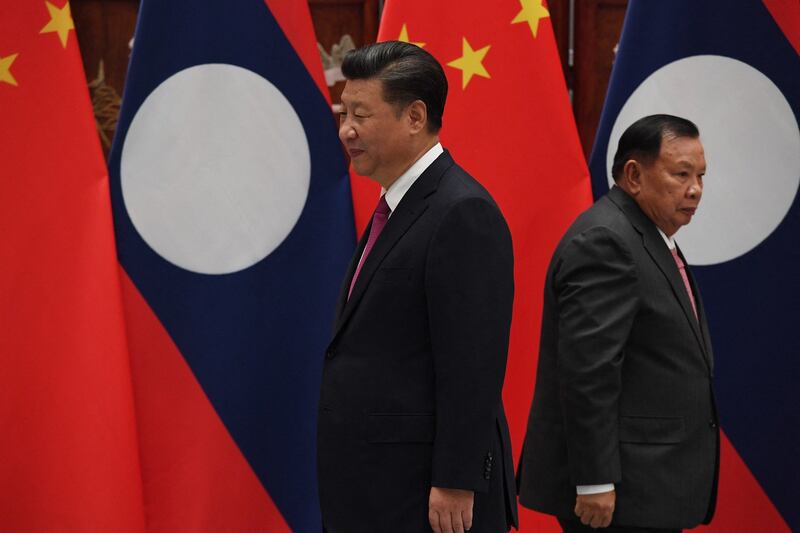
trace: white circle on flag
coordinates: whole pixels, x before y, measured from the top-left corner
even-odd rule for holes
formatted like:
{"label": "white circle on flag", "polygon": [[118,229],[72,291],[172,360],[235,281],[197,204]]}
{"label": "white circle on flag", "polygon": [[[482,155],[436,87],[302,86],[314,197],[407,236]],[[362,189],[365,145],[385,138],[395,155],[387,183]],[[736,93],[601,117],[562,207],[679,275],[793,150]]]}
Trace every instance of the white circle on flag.
{"label": "white circle on flag", "polygon": [[120,166],[122,192],[126,209],[136,229],[149,246],[166,260],[189,271],[206,274],[224,274],[242,270],[260,261],[276,249],[294,228],[303,210],[309,192],[311,164],[308,142],[300,119],[289,101],[272,83],[250,70],[227,64],[205,64],[188,68],[171,76],[150,93],[134,116],[124,141]]}
{"label": "white circle on flag", "polygon": [[745,254],[761,243],[778,227],[793,203],[800,184],[800,129],[791,107],[777,86],[762,73],[746,63],[725,56],[702,55],[684,58],[663,66],[648,77],[631,95],[619,113],[610,135],[607,154],[607,177],[612,185],[611,169],[620,136],[627,127],[638,119],[651,114],[664,113],[686,118],[697,124],[704,147],[707,166],[702,199],[698,210],[691,223],[680,230],[675,236],[691,265],[705,265],[723,263]]}

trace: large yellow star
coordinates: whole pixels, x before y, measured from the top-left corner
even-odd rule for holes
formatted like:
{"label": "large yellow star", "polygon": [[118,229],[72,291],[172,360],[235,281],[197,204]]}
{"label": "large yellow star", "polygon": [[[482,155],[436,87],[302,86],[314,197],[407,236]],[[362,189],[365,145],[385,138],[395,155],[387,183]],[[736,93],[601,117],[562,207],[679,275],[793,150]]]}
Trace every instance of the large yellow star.
{"label": "large yellow star", "polygon": [[465,36],[462,40],[462,56],[446,65],[462,70],[462,88],[464,90],[474,75],[489,78],[491,77],[483,65],[482,62],[490,48],[490,44],[478,50],[474,50],[468,42]]}
{"label": "large yellow star", "polygon": [[11,73],[10,68],[12,64],[15,60],[18,55],[16,53],[6,57],[0,57],[0,82],[7,83],[14,86],[18,86],[17,82]]}
{"label": "large yellow star", "polygon": [[68,38],[70,30],[74,30],[74,24],[72,19],[69,1],[67,1],[63,7],[59,8],[49,2],[45,1],[46,6],[49,12],[51,19],[48,23],[40,32],[40,34],[53,32],[57,33],[64,48],[66,48]]}
{"label": "large yellow star", "polygon": [[513,20],[512,24],[527,22],[529,25],[534,37],[537,37],[538,28],[540,19],[549,17],[549,11],[542,4],[542,0],[519,0],[522,8]]}
{"label": "large yellow star", "polygon": [[408,43],[413,44],[423,49],[426,43],[422,42],[411,42],[409,38],[407,26],[406,24],[403,24],[401,30],[398,40],[404,42]]}

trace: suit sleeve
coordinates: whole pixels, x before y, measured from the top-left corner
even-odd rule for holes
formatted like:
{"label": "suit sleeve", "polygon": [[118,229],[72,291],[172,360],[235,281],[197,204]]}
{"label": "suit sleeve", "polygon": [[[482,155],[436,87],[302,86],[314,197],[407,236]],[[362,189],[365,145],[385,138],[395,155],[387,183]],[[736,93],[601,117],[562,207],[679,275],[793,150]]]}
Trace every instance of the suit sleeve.
{"label": "suit sleeve", "polygon": [[484,492],[489,489],[484,474],[484,462],[490,449],[493,433],[497,431],[496,420],[505,372],[513,299],[513,252],[509,230],[498,208],[487,200],[475,198],[462,201],[452,207],[444,217],[432,238],[426,266],[425,283],[435,375],[436,407],[436,433],[433,452],[432,485]]}
{"label": "suit sleeve", "polygon": [[619,236],[606,227],[595,227],[575,236],[563,250],[552,280],[557,299],[559,323],[558,362],[559,393],[563,416],[571,482],[577,486],[619,482],[621,478],[618,431],[618,400],[621,388],[621,375],[624,350],[638,307],[637,271],[630,252]]}

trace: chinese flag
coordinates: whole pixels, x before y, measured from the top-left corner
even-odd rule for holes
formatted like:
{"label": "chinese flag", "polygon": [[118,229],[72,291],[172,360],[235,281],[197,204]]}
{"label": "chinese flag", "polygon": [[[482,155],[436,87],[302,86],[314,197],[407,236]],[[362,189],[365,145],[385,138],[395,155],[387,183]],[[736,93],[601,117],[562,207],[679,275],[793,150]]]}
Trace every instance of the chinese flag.
{"label": "chinese flag", "polygon": [[[387,0],[380,28],[379,40],[402,40],[422,46],[439,60],[448,76],[449,92],[440,139],[458,163],[488,188],[502,209],[511,229],[514,243],[516,287],[515,306],[504,398],[512,435],[514,457],[519,458],[535,381],[544,277],[551,253],[566,227],[591,203],[590,181],[574,123],[547,7],[539,0],[464,1]],[[357,226],[361,232],[375,206],[378,190],[363,178],[353,177],[353,187]],[[554,520],[528,510],[521,513],[521,531],[558,531]]]}
{"label": "chinese flag", "polygon": [[0,1],[0,195],[0,467],[0,530],[11,532],[144,532],[144,519],[130,374],[122,316],[119,277],[114,245],[107,175],[98,140],[68,1]]}

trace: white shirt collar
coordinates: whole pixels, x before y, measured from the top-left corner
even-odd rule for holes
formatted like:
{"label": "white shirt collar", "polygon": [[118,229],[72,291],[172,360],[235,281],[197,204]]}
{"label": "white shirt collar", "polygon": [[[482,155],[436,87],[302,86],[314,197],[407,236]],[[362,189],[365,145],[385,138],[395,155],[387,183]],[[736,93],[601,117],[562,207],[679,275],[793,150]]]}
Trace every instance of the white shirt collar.
{"label": "white shirt collar", "polygon": [[676,244],[674,239],[675,238],[666,236],[666,235],[661,229],[657,227],[657,229],[660,235],[663,239],[667,246],[670,250],[674,250],[676,248]]}
{"label": "white shirt collar", "polygon": [[441,143],[437,143],[423,155],[387,189],[382,189],[381,194],[385,195],[386,202],[393,213],[406,193],[422,173],[442,154],[444,150]]}

